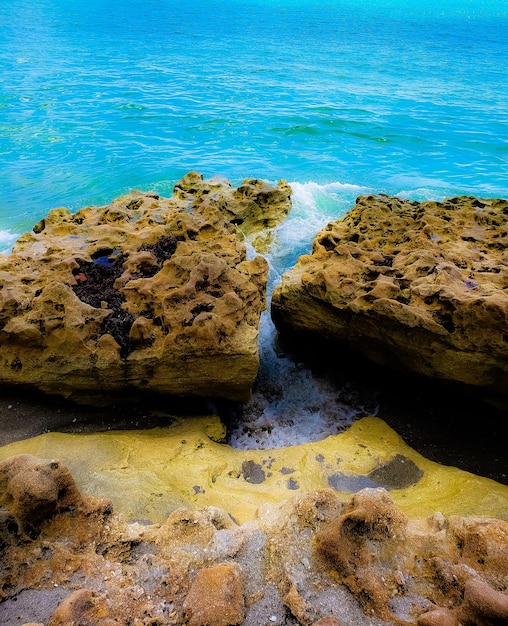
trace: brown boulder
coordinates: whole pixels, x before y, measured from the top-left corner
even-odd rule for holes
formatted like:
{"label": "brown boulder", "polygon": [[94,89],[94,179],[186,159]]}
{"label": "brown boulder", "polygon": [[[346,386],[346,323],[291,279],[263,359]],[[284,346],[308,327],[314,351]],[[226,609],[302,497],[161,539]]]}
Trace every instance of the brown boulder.
{"label": "brown boulder", "polygon": [[250,179],[235,190],[223,179],[206,180],[192,171],[175,186],[175,194],[168,200],[151,193],[132,192],[103,207],[86,207],[74,214],[63,208],[53,209],[46,218],[18,240],[10,255],[0,256],[0,384],[26,385],[84,402],[105,403],[136,390],[168,394],[222,397],[239,400],[247,399],[258,368],[258,322],[264,308],[268,265],[262,256],[249,259],[242,238],[281,221],[289,211],[291,191],[283,180],[275,187]]}
{"label": "brown boulder", "polygon": [[280,332],[308,334],[349,347],[377,363],[432,378],[465,383],[493,395],[505,396],[508,389],[508,295],[505,288],[508,283],[508,200],[457,197],[438,202],[412,202],[384,195],[359,196],[354,208],[343,218],[326,226],[314,239],[312,254],[301,256],[295,267],[284,275],[272,298],[272,317]]}
{"label": "brown boulder", "polygon": [[[56,514],[66,511],[82,514],[88,514],[95,511],[106,511],[109,505],[107,501],[83,497],[79,491],[70,472],[56,460],[44,460],[28,454],[22,454],[0,462],[0,514],[0,526],[3,532],[0,533],[0,546],[10,543],[16,534],[34,536],[38,535],[41,525]],[[10,536],[11,541],[5,541]]]}
{"label": "brown boulder", "polygon": [[286,181],[281,180],[275,188],[262,180],[250,178],[246,179],[236,188],[232,188],[228,181],[220,177],[204,180],[202,175],[195,172],[191,172],[175,185],[174,195],[181,200],[196,199],[202,204],[218,208],[226,217],[229,222],[239,227],[240,232],[245,236],[263,233],[268,229],[275,227],[287,216],[291,207],[289,200],[292,194],[291,188]]}
{"label": "brown boulder", "polygon": [[200,570],[197,574],[183,605],[183,610],[185,617],[185,623],[189,626],[234,626],[242,623],[244,618],[244,588],[241,569],[236,563],[224,563]]}
{"label": "brown boulder", "polygon": [[395,507],[389,495],[378,489],[365,489],[354,496],[345,511],[314,536],[316,548],[339,581],[347,586],[360,601],[367,612],[371,611],[391,623],[410,623],[395,615],[398,598],[415,593],[426,599],[419,610],[413,609],[419,626],[474,624],[486,626],[505,622],[508,618],[508,599],[505,579],[508,539],[508,524],[499,520],[451,517],[446,519],[438,513],[426,520],[409,520]]}

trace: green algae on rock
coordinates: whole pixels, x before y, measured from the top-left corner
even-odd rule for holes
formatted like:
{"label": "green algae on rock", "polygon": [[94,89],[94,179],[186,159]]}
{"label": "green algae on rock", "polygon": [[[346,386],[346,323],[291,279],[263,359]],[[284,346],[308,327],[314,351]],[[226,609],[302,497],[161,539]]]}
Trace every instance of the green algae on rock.
{"label": "green algae on rock", "polygon": [[87,434],[49,433],[0,447],[0,460],[16,454],[27,453],[44,458],[57,459],[69,469],[82,492],[110,499],[116,510],[131,520],[163,521],[173,511],[182,506],[193,509],[205,506],[218,506],[224,509],[239,523],[245,523],[255,518],[260,507],[284,501],[296,491],[303,493],[317,489],[331,488],[338,494],[349,494],[366,487],[386,488],[398,506],[411,517],[424,517],[438,510],[445,515],[467,515],[502,518],[508,521],[508,487],[452,467],[448,467],[429,461],[413,450],[380,418],[370,417],[359,420],[343,433],[331,436],[321,441],[272,450],[237,450],[221,442],[226,432],[218,417],[177,418],[170,427],[139,431],[111,431]]}

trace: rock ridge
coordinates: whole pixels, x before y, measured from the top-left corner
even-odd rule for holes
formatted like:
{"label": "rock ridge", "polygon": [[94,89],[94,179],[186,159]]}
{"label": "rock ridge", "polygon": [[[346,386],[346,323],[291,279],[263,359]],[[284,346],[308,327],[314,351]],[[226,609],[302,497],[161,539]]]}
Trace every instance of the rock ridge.
{"label": "rock ridge", "polygon": [[0,622],[5,626],[16,624],[54,626],[85,624],[92,626],[135,626],[152,625],[223,626],[273,624],[280,626],[339,626],[352,623],[362,626],[458,626],[462,624],[493,626],[508,622],[508,523],[499,519],[446,517],[438,512],[426,519],[410,519],[398,509],[385,489],[365,489],[343,499],[327,489],[298,495],[276,506],[261,506],[256,520],[239,526],[225,510],[213,506],[194,511],[179,507],[162,524],[126,523],[105,500],[81,496],[69,472],[59,462],[22,454],[0,462],[0,551],[3,560],[0,575]]}

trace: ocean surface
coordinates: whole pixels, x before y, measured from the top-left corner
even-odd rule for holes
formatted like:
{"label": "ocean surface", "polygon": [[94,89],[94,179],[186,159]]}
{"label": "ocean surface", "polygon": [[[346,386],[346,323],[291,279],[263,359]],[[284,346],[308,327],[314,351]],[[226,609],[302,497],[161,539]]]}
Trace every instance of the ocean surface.
{"label": "ocean surface", "polygon": [[[132,189],[151,190],[170,197],[174,183],[190,170],[227,177],[234,186],[247,177],[289,181],[294,191],[294,207],[288,220],[278,230],[278,246],[269,253],[272,286],[301,253],[309,251],[313,235],[326,223],[345,214],[360,193],[386,193],[416,200],[439,199],[458,194],[508,198],[508,0],[118,0],[0,0],[0,251],[7,253],[14,241],[57,205],[76,210],[85,205],[101,205]],[[297,430],[307,439],[350,422],[358,413],[375,411],[369,399],[352,400],[348,390],[331,390],[307,370],[275,353],[273,329],[266,315],[261,328],[263,388],[276,379],[279,390],[270,397],[257,395],[246,412],[259,434],[256,445],[275,445],[294,442]],[[241,446],[245,431],[241,427],[233,439]]]}

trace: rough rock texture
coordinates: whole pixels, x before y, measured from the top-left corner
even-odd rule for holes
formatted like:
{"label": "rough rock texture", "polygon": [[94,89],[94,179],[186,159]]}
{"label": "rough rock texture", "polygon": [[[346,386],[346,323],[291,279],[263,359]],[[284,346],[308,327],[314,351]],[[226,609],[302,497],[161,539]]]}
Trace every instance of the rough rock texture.
{"label": "rough rock texture", "polygon": [[52,516],[62,511],[71,508],[85,514],[104,508],[99,501],[82,497],[69,471],[56,460],[41,460],[34,456],[26,454],[14,457],[10,462],[0,462],[0,507],[2,507],[4,524],[3,529],[15,529],[20,536],[38,534],[38,528],[41,523]]}
{"label": "rough rock texture", "polygon": [[[433,516],[426,519],[410,519],[399,510],[385,489],[365,489],[353,496],[341,499],[329,489],[302,494],[277,505],[261,506],[256,519],[240,526],[222,509],[210,506],[194,512],[181,507],[160,524],[129,524],[102,501],[82,498],[62,466],[52,470],[48,462],[28,455],[10,458],[0,463],[0,477],[10,485],[21,475],[41,476],[39,489],[35,477],[31,482],[32,494],[38,493],[39,504],[35,509],[30,501],[3,496],[1,507],[0,623],[4,626],[34,623],[52,626],[79,624],[90,626],[193,625],[207,626],[248,625],[380,626],[393,624],[494,626],[508,623],[508,523],[498,519]],[[44,519],[39,515],[46,501],[48,514]],[[20,530],[29,524],[31,536]],[[63,488],[61,500],[52,495]],[[9,495],[17,491],[8,486]]]}
{"label": "rough rock texture", "polygon": [[103,207],[86,207],[73,214],[64,208],[55,209],[15,244],[12,254],[0,257],[0,384],[27,385],[85,402],[109,402],[113,392],[118,396],[138,389],[167,394],[214,396],[245,401],[258,369],[257,323],[264,308],[268,264],[261,255],[249,260],[242,239],[281,222],[289,211],[291,192],[284,180],[274,187],[250,178],[235,189],[224,179],[206,179],[192,171],[175,186],[173,197],[164,200],[153,193],[132,192]]}
{"label": "rough rock texture", "polygon": [[300,257],[295,267],[285,274],[272,299],[272,318],[280,331],[309,333],[353,348],[377,363],[434,378],[460,382],[480,389],[495,400],[497,396],[505,400],[508,389],[508,238],[508,200],[455,197],[439,202],[412,202],[382,195],[359,196],[355,207],[343,218],[326,226],[314,240],[312,254]]}
{"label": "rough rock texture", "polygon": [[212,626],[234,626],[242,623],[244,619],[244,585],[241,567],[235,563],[225,563],[201,569],[196,575],[183,604],[183,614],[188,626],[201,626],[205,624]]}

